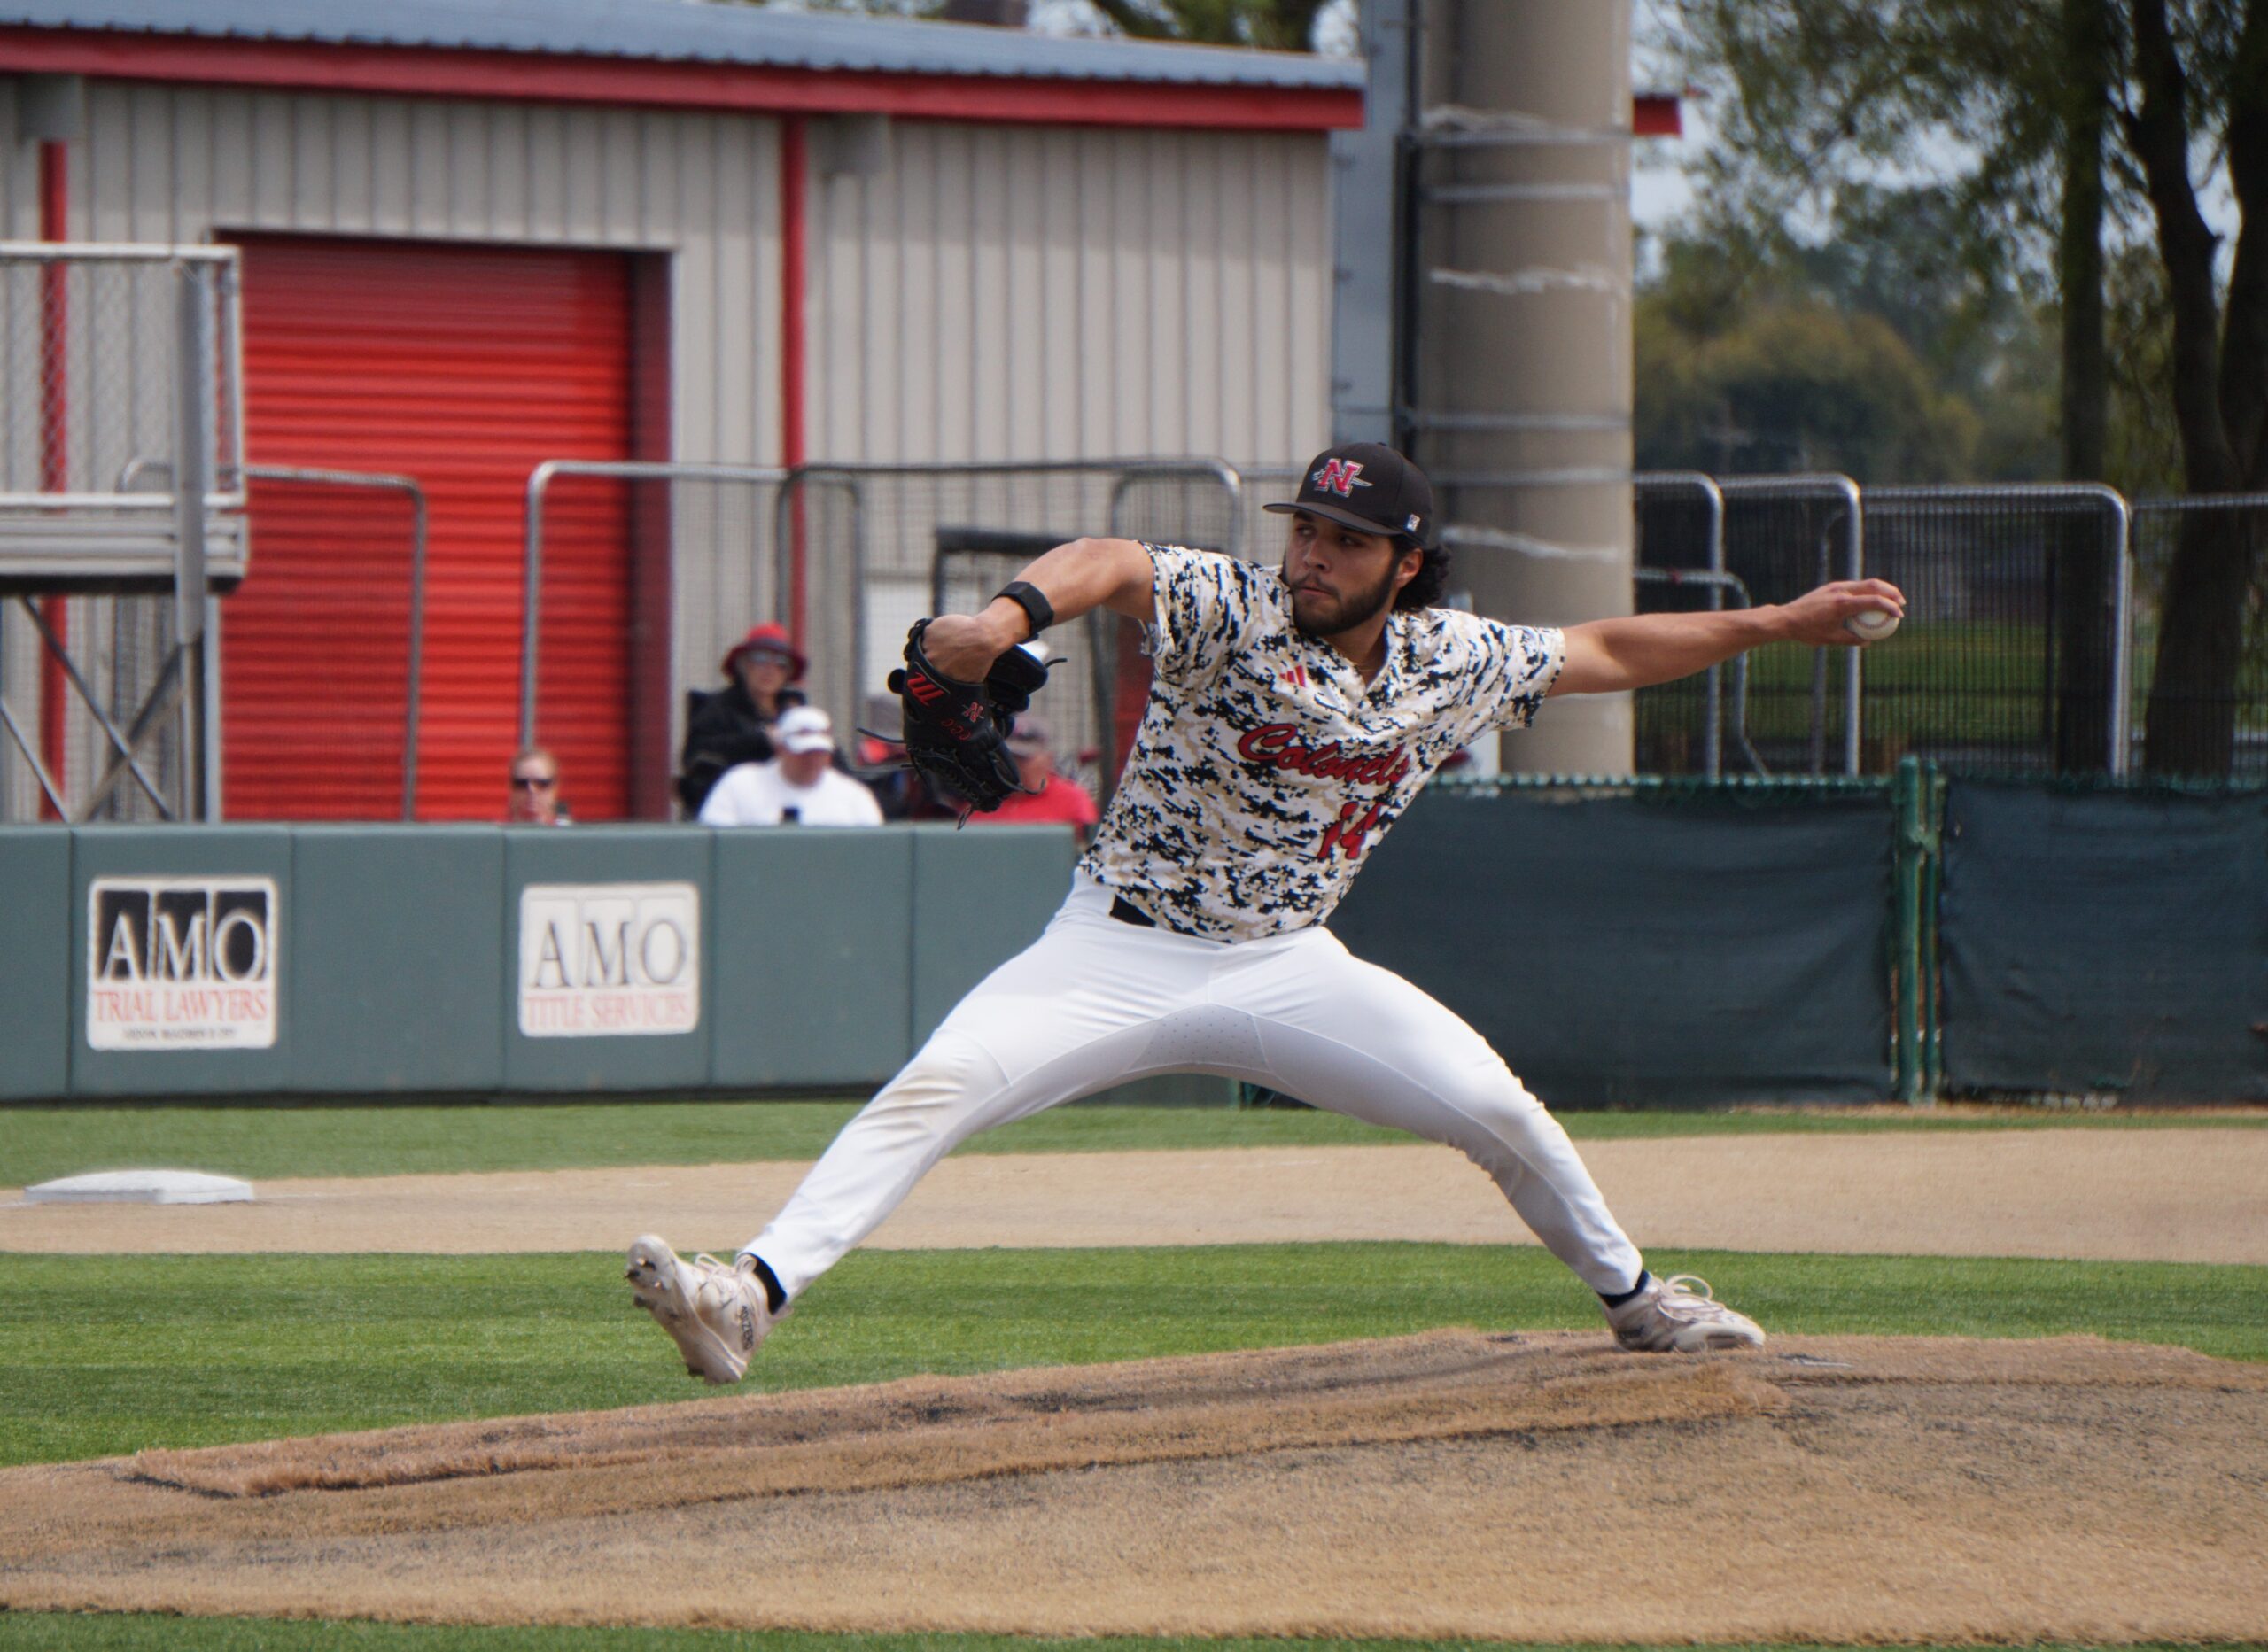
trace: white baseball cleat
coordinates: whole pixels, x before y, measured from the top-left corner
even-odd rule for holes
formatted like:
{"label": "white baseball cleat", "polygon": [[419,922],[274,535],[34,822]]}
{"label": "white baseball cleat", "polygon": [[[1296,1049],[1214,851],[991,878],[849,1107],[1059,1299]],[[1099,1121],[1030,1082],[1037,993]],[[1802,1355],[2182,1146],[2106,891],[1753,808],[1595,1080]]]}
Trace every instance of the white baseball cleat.
{"label": "white baseball cleat", "polygon": [[1619,1345],[1627,1351],[1692,1353],[1763,1346],[1766,1335],[1755,1322],[1714,1299],[1708,1283],[1691,1275],[1651,1278],[1645,1290],[1622,1305],[1605,1308],[1608,1322]]}
{"label": "white baseball cleat", "polygon": [[629,1250],[625,1276],[632,1284],[633,1305],[649,1312],[677,1344],[690,1373],[718,1385],[739,1380],[751,1356],[788,1307],[773,1315],[763,1281],[755,1274],[752,1258],[730,1266],[704,1253],[685,1261],[661,1238],[649,1234],[635,1240]]}

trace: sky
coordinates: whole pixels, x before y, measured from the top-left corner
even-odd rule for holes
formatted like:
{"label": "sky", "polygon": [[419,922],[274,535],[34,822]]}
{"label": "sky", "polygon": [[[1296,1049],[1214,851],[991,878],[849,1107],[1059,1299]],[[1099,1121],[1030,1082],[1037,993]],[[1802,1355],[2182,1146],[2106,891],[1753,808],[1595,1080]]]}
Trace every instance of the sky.
{"label": "sky", "polygon": [[[1633,218],[1638,230],[1659,232],[1675,223],[1689,208],[1695,194],[1684,169],[1687,159],[1703,151],[1711,140],[1708,103],[1702,97],[1683,99],[1683,136],[1675,139],[1641,140],[1635,145],[1632,173]],[[1633,0],[1634,81],[1640,91],[1678,91],[1679,77],[1658,50],[1645,43],[1658,35],[1674,0]],[[1108,27],[1089,0],[1030,0],[1030,26],[1039,32],[1064,35],[1106,34]],[[1318,50],[1332,56],[1355,56],[1358,44],[1356,18],[1358,0],[1332,0],[1318,19],[1316,43]],[[2209,191],[2206,208],[2210,219],[2223,204]],[[773,4],[794,7],[812,4],[812,0],[772,0]],[[1947,171],[1956,168],[1960,158],[1949,153],[1944,159]]]}
{"label": "sky", "polygon": [[[1633,159],[1633,209],[1635,224],[1642,230],[1659,229],[1682,214],[1692,193],[1682,175],[1682,159],[1708,141],[1705,106],[1690,101],[1685,107],[1685,136],[1678,140],[1653,140],[1638,143]],[[1036,30],[1060,34],[1102,33],[1101,21],[1088,0],[1032,0],[1031,22]],[[1353,56],[1357,50],[1356,0],[1335,0],[1318,19],[1317,48],[1330,56]],[[1635,66],[1637,85],[1643,90],[1668,89],[1675,81],[1653,72],[1643,48]],[[1657,7],[1656,0],[1635,0],[1635,23],[1642,37]]]}

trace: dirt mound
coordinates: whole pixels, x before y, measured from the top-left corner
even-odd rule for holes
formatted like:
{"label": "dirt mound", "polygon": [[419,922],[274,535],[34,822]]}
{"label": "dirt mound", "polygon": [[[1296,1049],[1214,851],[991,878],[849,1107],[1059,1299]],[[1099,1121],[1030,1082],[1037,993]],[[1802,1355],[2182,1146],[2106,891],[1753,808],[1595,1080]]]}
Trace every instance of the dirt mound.
{"label": "dirt mound", "polygon": [[1790,1338],[1760,1353],[1690,1360],[1621,1356],[1594,1336],[1441,1332],[1388,1341],[943,1379],[274,1442],[0,1473],[0,1604],[482,1622],[611,1622],[885,1630],[1598,1639],[2226,1639],[2268,1636],[2268,1371],[2178,1351],[2070,1338],[2031,1342]]}

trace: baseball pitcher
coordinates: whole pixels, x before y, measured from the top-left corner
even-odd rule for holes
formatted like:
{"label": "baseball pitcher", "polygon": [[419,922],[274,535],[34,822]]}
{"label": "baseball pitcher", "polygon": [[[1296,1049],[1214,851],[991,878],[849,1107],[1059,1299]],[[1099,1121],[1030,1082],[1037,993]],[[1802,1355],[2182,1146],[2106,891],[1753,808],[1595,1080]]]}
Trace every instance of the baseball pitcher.
{"label": "baseball pitcher", "polygon": [[804,1290],[884,1221],[933,1165],[971,1135],[1137,1077],[1184,1070],[1231,1076],[1458,1148],[1492,1177],[1536,1236],[1600,1298],[1612,1335],[1627,1350],[1692,1352],[1761,1344],[1764,1332],[1691,1277],[1651,1276],[1560,1126],[1476,1032],[1418,988],[1349,954],[1324,926],[1365,857],[1442,762],[1487,729],[1526,727],[1550,696],[1630,691],[1700,671],[1768,640],[1850,646],[1854,614],[1902,615],[1901,593],[1881,580],[1828,583],[1785,607],[1606,619],[1560,629],[1517,626],[1436,606],[1448,572],[1426,477],[1390,447],[1353,443],[1319,454],[1293,502],[1283,561],[1274,569],[1213,553],[1101,538],[1051,549],[978,614],[934,617],[915,627],[899,674],[910,757],[978,809],[993,807],[1016,786],[1004,729],[1044,676],[1017,644],[1101,606],[1144,624],[1154,681],[1124,776],[1063,906],[1031,946],[984,979],[829,1147],[776,1217],[728,1263],[680,1257],[651,1235],[631,1245],[626,1276],[696,1376],[730,1383]]}

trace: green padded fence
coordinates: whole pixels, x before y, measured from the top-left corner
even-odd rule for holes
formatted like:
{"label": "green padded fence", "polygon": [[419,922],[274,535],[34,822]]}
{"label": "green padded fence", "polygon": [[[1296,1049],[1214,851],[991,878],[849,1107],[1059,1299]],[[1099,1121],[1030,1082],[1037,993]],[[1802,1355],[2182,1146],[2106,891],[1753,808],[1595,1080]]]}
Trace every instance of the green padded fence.
{"label": "green padded fence", "polygon": [[[719,1087],[752,1090],[829,1086],[872,1087],[887,1079],[910,1051],[913,990],[914,830],[802,829],[718,833],[716,842],[716,947],[711,968],[717,1012],[711,1053],[711,1081]],[[1052,874],[1034,867],[1024,874],[1035,884],[1053,884]]]}
{"label": "green padded fence", "polygon": [[[1353,950],[1405,975],[1472,1020],[1547,1103],[1643,1105],[2085,1091],[2147,1099],[2268,1100],[2268,796],[1953,780],[1911,761],[1892,779],[1850,781],[1521,780],[1432,787],[1373,855],[1333,926]],[[0,1097],[858,1091],[893,1073],[961,995],[1037,934],[1066,889],[1074,847],[1060,828],[716,832],[687,827],[20,827],[0,830]],[[1220,1080],[1169,1085],[1181,1099],[1229,1094]]]}
{"label": "green padded fence", "polygon": [[954,1000],[1034,935],[1067,889],[1075,846],[1064,828],[933,826],[726,833],[688,827],[277,826],[31,827],[0,829],[0,897],[10,943],[0,950],[0,1097],[677,1093],[867,1088],[893,1073]]}
{"label": "green padded fence", "polygon": [[67,1090],[71,1044],[72,956],[66,941],[71,927],[71,841],[69,833],[57,828],[0,827],[0,914],[4,914],[6,941],[0,948],[0,1097],[60,1095]]}
{"label": "green padded fence", "polygon": [[1355,953],[1405,975],[1474,1024],[1547,1105],[1658,1105],[1763,1100],[1879,1101],[1892,1093],[1893,795],[1888,781],[1701,782],[1564,779],[1434,787],[1377,849],[1333,926]]}
{"label": "green padded fence", "polygon": [[503,979],[507,936],[502,924],[506,834],[491,827],[307,826],[293,830],[286,1001],[296,1028],[289,1089],[302,1094],[487,1093],[504,1088],[504,1007],[493,984]]}
{"label": "green padded fence", "polygon": [[2268,793],[2027,785],[1953,779],[1943,800],[1944,887],[1940,920],[1943,989],[1942,1082],[1950,1093],[2052,1092],[2178,1101],[2268,1100]]}

